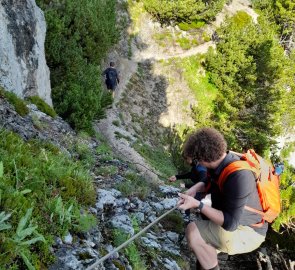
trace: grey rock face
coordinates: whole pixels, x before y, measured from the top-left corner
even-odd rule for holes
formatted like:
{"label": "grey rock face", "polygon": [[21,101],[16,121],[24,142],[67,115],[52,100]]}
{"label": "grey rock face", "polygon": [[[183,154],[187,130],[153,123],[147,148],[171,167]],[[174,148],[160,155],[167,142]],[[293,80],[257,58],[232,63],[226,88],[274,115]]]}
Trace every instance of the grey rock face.
{"label": "grey rock face", "polygon": [[9,91],[13,92],[22,98],[35,95],[39,96],[50,105],[52,105],[51,95],[50,78],[48,66],[46,65],[44,44],[46,32],[46,25],[44,15],[40,8],[38,8],[34,0],[0,0],[0,86]]}

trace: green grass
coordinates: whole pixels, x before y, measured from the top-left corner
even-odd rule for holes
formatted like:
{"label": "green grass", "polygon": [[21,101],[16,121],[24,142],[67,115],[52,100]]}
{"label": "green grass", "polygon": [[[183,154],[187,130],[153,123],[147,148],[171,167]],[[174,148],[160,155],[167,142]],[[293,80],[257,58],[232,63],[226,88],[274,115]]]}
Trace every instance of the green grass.
{"label": "green grass", "polygon": [[168,46],[173,44],[173,37],[171,33],[172,32],[166,31],[159,33],[152,34],[154,35],[152,36],[155,41],[160,45],[158,46],[165,47],[168,45]]}
{"label": "green grass", "polygon": [[179,38],[176,40],[178,44],[179,42],[180,47],[185,50],[189,50],[192,46],[190,39],[184,37],[180,37],[182,38]]}
{"label": "green grass", "polygon": [[114,175],[118,173],[118,168],[116,166],[110,165],[108,166],[101,166],[96,168],[95,173],[98,175],[106,176],[110,176]]}
{"label": "green grass", "polygon": [[188,30],[198,29],[202,27],[206,24],[205,21],[195,21],[190,23],[184,22],[182,22],[178,24],[179,28],[184,31],[190,31]]}
{"label": "green grass", "polygon": [[57,115],[53,108],[51,107],[43,100],[38,96],[32,96],[26,99],[30,102],[36,105],[39,110],[54,118],[57,116]]}
{"label": "green grass", "polygon": [[[142,258],[142,256],[139,251],[135,243],[131,242],[123,251],[131,263],[132,269],[137,270],[145,270],[147,269],[145,261]],[[120,230],[116,229],[113,232],[113,238],[114,246],[119,246],[130,238],[127,234]]]}
{"label": "green grass", "polygon": [[133,146],[137,152],[141,154],[153,168],[165,177],[165,178],[175,174],[176,170],[176,169],[172,161],[171,155],[164,149],[160,148],[162,147],[158,147],[152,148],[152,147],[142,143],[136,142]]}
{"label": "green grass", "polygon": [[5,91],[1,86],[0,88],[0,97],[3,97],[7,99],[9,103],[13,106],[16,112],[21,116],[25,116],[29,113],[29,109],[27,108],[26,103],[23,99],[19,98],[16,94],[12,93],[13,92]]}
{"label": "green grass", "polygon": [[120,121],[118,120],[114,120],[113,119],[112,124],[118,127],[120,126]]}
{"label": "green grass", "polygon": [[217,90],[215,86],[209,82],[209,74],[205,73],[203,67],[202,69],[201,63],[203,60],[202,56],[197,55],[181,59],[177,58],[168,61],[168,65],[175,68],[175,66],[183,71],[184,77],[189,87],[194,95],[197,102],[197,106],[195,112],[196,113],[195,117],[197,126],[203,126],[208,125],[209,118],[214,108],[214,101],[217,94]]}
{"label": "green grass", "polygon": [[79,143],[79,142],[75,144],[75,150],[77,154],[78,152],[79,158],[79,159],[83,164],[86,167],[84,168],[89,168],[89,169],[93,167],[95,162],[93,155],[88,145],[84,143]]}
{"label": "green grass", "polygon": [[174,211],[166,216],[161,220],[161,223],[165,230],[169,231],[173,231],[179,234],[184,232],[185,228],[185,226],[184,221],[182,215],[178,212]]}
{"label": "green grass", "polygon": [[145,12],[143,4],[141,1],[136,1],[128,0],[128,9],[131,19],[132,23],[131,28],[131,34],[136,35],[140,30],[140,19],[143,13]]}
{"label": "green grass", "polygon": [[[46,266],[52,262],[52,256],[50,252],[50,247],[53,241],[52,235],[61,236],[72,230],[86,230],[94,224],[95,220],[85,211],[81,215],[81,209],[95,203],[95,191],[89,171],[85,168],[82,162],[73,160],[50,143],[33,140],[25,142],[17,135],[1,129],[0,136],[0,209],[7,215],[11,215],[4,223],[12,227],[0,231],[0,269],[8,269],[14,265],[16,269],[23,269],[23,261],[27,266],[32,265],[37,268],[41,265]],[[22,220],[26,220],[24,228],[34,227],[29,235],[27,230],[22,235],[15,233]],[[39,241],[24,242],[36,238],[45,240]]]}
{"label": "green grass", "polygon": [[150,194],[151,190],[151,184],[138,175],[136,173],[131,171],[127,171],[124,175],[125,179],[126,180],[122,182],[118,184],[117,184],[115,188],[122,192],[122,193],[125,197],[136,196],[143,200]]}
{"label": "green grass", "polygon": [[128,141],[131,141],[131,138],[128,136],[124,135],[121,133],[117,131],[114,132],[116,139],[122,139],[120,138],[125,139]]}

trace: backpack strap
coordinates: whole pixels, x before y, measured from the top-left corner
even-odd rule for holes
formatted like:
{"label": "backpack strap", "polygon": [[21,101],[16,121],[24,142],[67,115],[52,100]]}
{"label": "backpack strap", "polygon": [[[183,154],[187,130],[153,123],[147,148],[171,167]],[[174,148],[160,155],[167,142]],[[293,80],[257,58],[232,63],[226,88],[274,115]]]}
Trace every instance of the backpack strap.
{"label": "backpack strap", "polygon": [[231,173],[232,173],[239,170],[249,170],[254,172],[256,176],[257,169],[256,171],[255,167],[251,166],[253,164],[251,164],[247,161],[243,160],[239,160],[231,163],[227,166],[224,168],[219,177],[217,182],[220,190],[221,191],[223,190],[223,186],[225,181]]}
{"label": "backpack strap", "polygon": [[[231,163],[223,169],[223,170],[218,179],[218,185],[221,192],[223,191],[223,187],[224,183],[230,174],[236,171],[243,170],[248,170],[252,171],[257,177],[257,170],[252,162],[248,160],[239,160]],[[262,219],[264,216],[264,212],[253,208],[248,206],[243,207],[249,211],[256,213],[262,216]],[[252,224],[251,226],[256,227],[262,227],[264,223],[264,222],[263,218],[262,221],[256,224]]]}

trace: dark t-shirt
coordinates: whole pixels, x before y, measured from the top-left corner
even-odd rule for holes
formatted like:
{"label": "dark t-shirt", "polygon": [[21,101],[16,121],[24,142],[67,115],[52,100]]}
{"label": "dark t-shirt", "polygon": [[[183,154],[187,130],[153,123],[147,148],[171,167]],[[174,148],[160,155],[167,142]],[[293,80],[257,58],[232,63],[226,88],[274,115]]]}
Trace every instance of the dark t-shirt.
{"label": "dark t-shirt", "polygon": [[267,221],[261,228],[250,226],[252,225],[261,222],[262,218],[259,214],[253,213],[245,209],[244,206],[246,205],[255,209],[262,210],[261,204],[256,186],[256,182],[254,174],[248,170],[241,170],[234,172],[228,176],[224,183],[222,192],[220,191],[216,182],[223,169],[228,165],[233,162],[240,159],[238,156],[232,153],[228,153],[225,158],[215,170],[209,170],[211,185],[210,191],[211,193],[212,207],[222,211],[224,216],[224,223],[222,226],[226,231],[235,231],[239,225],[243,225],[253,227],[255,231],[262,235],[266,235],[268,225]]}
{"label": "dark t-shirt", "polygon": [[184,174],[176,175],[176,178],[177,180],[182,179],[191,179],[193,183],[195,183],[202,182],[207,183],[208,179],[207,174],[207,168],[198,164],[199,165],[192,164],[192,167],[190,172]]}
{"label": "dark t-shirt", "polygon": [[102,74],[102,75],[106,75],[106,82],[105,80],[108,89],[110,89],[114,90],[116,88],[117,84],[118,81],[119,83],[119,78],[118,73],[116,69],[112,67],[108,67]]}

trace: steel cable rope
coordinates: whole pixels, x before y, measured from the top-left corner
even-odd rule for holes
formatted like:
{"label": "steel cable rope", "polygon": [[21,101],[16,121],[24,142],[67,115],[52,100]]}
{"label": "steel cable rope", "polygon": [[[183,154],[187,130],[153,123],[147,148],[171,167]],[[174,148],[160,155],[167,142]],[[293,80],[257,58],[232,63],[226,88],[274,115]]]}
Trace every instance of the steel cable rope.
{"label": "steel cable rope", "polygon": [[143,229],[135,235],[116,248],[112,251],[108,253],[108,254],[101,258],[96,262],[87,268],[86,269],[86,270],[90,270],[101,264],[107,259],[115,253],[126,246],[135,239],[145,232],[151,227],[158,222],[167,215],[173,211],[178,208],[178,204],[171,209],[159,217]]}

